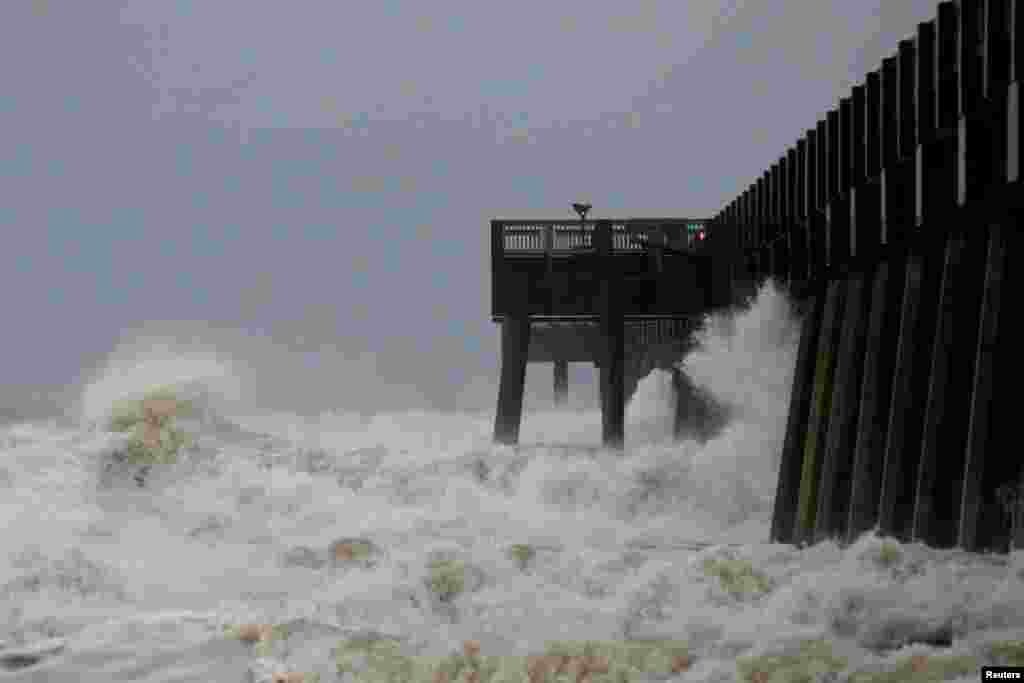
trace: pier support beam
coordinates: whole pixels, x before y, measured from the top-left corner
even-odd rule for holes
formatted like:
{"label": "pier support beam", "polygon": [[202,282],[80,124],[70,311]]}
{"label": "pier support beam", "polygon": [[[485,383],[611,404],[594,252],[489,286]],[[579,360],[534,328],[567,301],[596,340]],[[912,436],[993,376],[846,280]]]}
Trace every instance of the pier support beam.
{"label": "pier support beam", "polygon": [[804,442],[808,421],[816,362],[816,355],[824,298],[819,295],[810,298],[805,304],[792,387],[772,520],[771,541],[778,543],[792,543],[794,538]]}
{"label": "pier support beam", "polygon": [[[987,250],[979,329],[974,363],[975,367],[971,397],[969,424],[964,467],[964,479],[958,529],[957,546],[969,551],[977,551],[979,547],[979,523],[982,517],[983,499],[983,482],[986,478],[986,454],[995,452],[990,447],[991,418],[994,398],[996,347],[1000,325],[1003,294],[1003,276],[1005,252],[1004,226],[996,224],[989,227]],[[983,538],[986,544],[991,538]]]}
{"label": "pier support beam", "polygon": [[502,323],[501,351],[502,357],[497,409],[495,421],[494,440],[499,443],[511,445],[517,444],[521,420],[530,335],[530,318],[524,314],[506,317]]}
{"label": "pier support beam", "polygon": [[855,443],[861,381],[863,369],[865,334],[865,291],[868,274],[854,272],[846,283],[846,298],[836,365],[827,437],[825,444],[818,495],[815,528],[815,541],[843,534],[850,500],[852,465]]}
{"label": "pier support beam", "polygon": [[926,395],[932,346],[934,341],[937,279],[936,254],[933,246],[913,246],[908,256],[903,287],[899,333],[885,446],[882,484],[879,503],[878,524],[881,533],[909,540],[924,414],[922,397]]}
{"label": "pier support beam", "polygon": [[938,304],[931,365],[918,471],[911,537],[936,547],[952,547],[956,542],[956,525],[960,517],[965,452],[968,432],[974,363],[977,348],[981,285],[985,273],[979,267],[983,261],[985,230],[972,226],[967,230],[959,227],[947,240]]}
{"label": "pier support beam", "polygon": [[564,405],[568,399],[569,393],[569,360],[555,360],[554,376],[555,384],[555,405]]}
{"label": "pier support beam", "polygon": [[878,519],[878,508],[882,476],[896,346],[899,332],[900,298],[903,290],[902,263],[882,261],[876,269],[872,287],[863,376],[860,392],[860,404],[852,475],[846,539],[849,543],[874,527]]}
{"label": "pier support beam", "polygon": [[568,395],[568,361],[562,360],[556,360],[553,365],[553,378],[554,400],[555,406],[562,406],[566,404]]}
{"label": "pier support beam", "polygon": [[725,427],[731,418],[730,409],[718,401],[707,391],[695,385],[688,375],[678,367],[672,367],[671,372],[675,406],[673,434],[675,440],[695,439],[701,445],[716,437]]}
{"label": "pier support beam", "polygon": [[672,383],[675,400],[675,410],[673,426],[673,435],[676,440],[681,440],[699,434],[703,417],[701,409],[701,403],[698,398],[696,388],[688,376],[678,368],[672,368]]}
{"label": "pier support beam", "polygon": [[602,418],[602,441],[605,447],[618,449],[624,445],[625,429],[625,327],[617,267],[612,252],[612,221],[603,220],[597,222],[595,233],[593,238],[599,260],[602,275],[600,294],[600,328],[602,361],[600,367]]}
{"label": "pier support beam", "polygon": [[811,541],[814,532],[822,457],[828,433],[836,353],[843,311],[845,289],[843,281],[832,281],[828,286],[816,353],[813,391],[803,452],[801,476],[798,500],[797,529],[794,540],[798,543]]}

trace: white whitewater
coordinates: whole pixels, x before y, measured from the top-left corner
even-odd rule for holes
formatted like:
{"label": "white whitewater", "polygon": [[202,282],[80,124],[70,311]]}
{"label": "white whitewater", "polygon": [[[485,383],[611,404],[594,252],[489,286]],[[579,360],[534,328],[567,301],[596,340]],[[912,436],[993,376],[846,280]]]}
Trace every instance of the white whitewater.
{"label": "white whitewater", "polygon": [[[688,642],[694,662],[676,681],[737,681],[736,660],[793,651],[803,641],[824,637],[854,668],[896,669],[910,656],[980,655],[988,642],[1024,639],[1024,554],[983,556],[903,544],[891,564],[878,561],[882,540],[869,534],[847,549],[828,543],[805,549],[766,543],[798,333],[786,298],[768,286],[745,312],[710,320],[685,368],[695,380],[735,408],[735,419],[720,436],[703,446],[668,441],[672,411],[668,376],[646,377],[627,411],[627,451],[622,457],[600,451],[600,417],[596,412],[527,410],[519,449],[492,446],[490,415],[416,413],[303,417],[281,413],[246,414],[243,380],[229,353],[153,347],[119,356],[81,393],[81,424],[73,428],[55,422],[9,425],[0,435],[0,681],[269,681],[276,670],[317,673],[322,683],[338,681],[330,649],[347,637],[368,631],[396,636],[418,653],[447,653],[465,639],[480,640],[485,654],[539,653],[552,640],[671,638]],[[200,440],[177,464],[153,468],[143,488],[126,471],[107,468],[117,438],[99,429],[114,399],[171,383],[206,407],[189,426]],[[767,592],[729,593],[702,569],[707,558],[742,558],[771,582]],[[453,555],[472,568],[465,592],[447,605],[433,600],[425,584],[428,561]],[[289,624],[289,638],[267,653],[223,635],[224,626],[250,622]],[[333,558],[332,542],[365,538],[375,549],[371,562],[344,564]],[[525,571],[506,555],[509,544],[531,544],[537,553]],[[950,634],[951,646],[923,642],[936,633]]]}

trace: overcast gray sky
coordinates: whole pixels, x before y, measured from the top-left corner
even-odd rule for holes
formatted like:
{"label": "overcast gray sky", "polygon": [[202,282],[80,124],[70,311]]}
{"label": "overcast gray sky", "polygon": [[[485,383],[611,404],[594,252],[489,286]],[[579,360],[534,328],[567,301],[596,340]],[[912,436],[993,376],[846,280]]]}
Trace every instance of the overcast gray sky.
{"label": "overcast gray sky", "polygon": [[596,215],[712,215],[761,173],[936,9],[934,0],[677,0],[673,2],[584,0],[280,1],[264,0],[3,0],[0,7],[0,264],[2,404],[24,400],[28,391],[65,385],[140,329],[156,334],[208,336],[295,351],[288,359],[252,352],[286,376],[300,378],[316,401],[341,407],[494,403],[486,385],[498,367],[497,333],[489,319],[488,218],[501,215],[571,217],[570,201],[589,199]]}

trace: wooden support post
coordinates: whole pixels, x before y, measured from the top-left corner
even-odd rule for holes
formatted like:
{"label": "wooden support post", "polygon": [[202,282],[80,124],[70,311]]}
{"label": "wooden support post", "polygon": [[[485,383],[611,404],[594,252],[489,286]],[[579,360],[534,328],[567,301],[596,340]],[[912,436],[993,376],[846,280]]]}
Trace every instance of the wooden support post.
{"label": "wooden support post", "polygon": [[556,360],[553,365],[553,376],[554,402],[556,406],[562,406],[567,402],[568,390],[568,361],[564,360]]}
{"label": "wooden support post", "polygon": [[807,273],[808,280],[816,279],[821,276],[824,248],[824,242],[819,215],[817,209],[817,189],[819,180],[818,163],[818,146],[822,144],[817,129],[809,129],[805,135],[806,142],[804,146],[805,156],[803,167],[804,186],[803,190],[804,208],[803,215],[805,223],[804,233],[806,237]]}
{"label": "wooden support post", "polygon": [[672,382],[675,401],[675,409],[673,427],[673,435],[675,440],[682,440],[688,438],[695,438],[701,442],[709,429],[708,421],[711,417],[707,406],[699,391],[690,378],[680,368],[672,367]]}
{"label": "wooden support post", "polygon": [[772,519],[771,540],[777,543],[792,543],[794,539],[798,499],[805,439],[808,423],[816,365],[816,352],[825,297],[816,294],[804,302],[803,318],[790,399],[785,436],[783,445]]}
{"label": "wooden support post", "polygon": [[935,328],[915,496],[912,537],[934,546],[951,547],[956,543],[956,522],[959,518],[959,505],[962,495],[964,458],[969,421],[970,393],[973,382],[973,361],[977,346],[977,324],[984,271],[979,269],[986,234],[972,227],[969,234],[959,227],[947,240]]}
{"label": "wooden support post", "polygon": [[860,387],[863,368],[865,339],[865,292],[867,275],[856,271],[845,283],[846,297],[836,364],[827,437],[822,464],[818,495],[814,537],[816,541],[843,534],[846,521],[850,496],[850,481],[856,434]]}
{"label": "wooden support post", "polygon": [[909,538],[923,417],[921,396],[925,395],[934,331],[936,269],[934,249],[915,247],[909,254],[906,267],[898,341],[884,456],[882,489],[879,502],[878,525],[882,533]]}
{"label": "wooden support post", "polygon": [[681,369],[673,367],[671,371],[673,391],[675,402],[675,406],[673,426],[673,437],[677,440],[682,440],[692,433],[697,419],[696,406],[694,399],[694,387],[689,379]]}
{"label": "wooden support post", "polygon": [[495,421],[494,440],[499,443],[511,445],[517,444],[522,414],[523,398],[530,337],[530,323],[528,315],[522,314],[515,316],[508,316],[503,320],[501,346],[502,358],[497,410]]}
{"label": "wooden support post", "polygon": [[1002,288],[1005,252],[1004,227],[998,224],[989,226],[988,247],[979,330],[975,355],[975,370],[971,394],[970,421],[965,457],[964,478],[958,530],[957,546],[969,551],[978,551],[978,535],[981,513],[986,454],[990,452],[990,419],[995,379],[995,352],[1001,316]]}
{"label": "wooden support post", "polygon": [[896,347],[899,334],[899,304],[903,282],[901,264],[884,261],[877,266],[872,287],[863,378],[860,390],[860,402],[847,527],[847,541],[850,542],[876,525],[882,475]]}
{"label": "wooden support post", "polygon": [[814,530],[821,460],[827,438],[835,354],[839,338],[839,324],[842,318],[844,288],[842,282],[832,281],[828,286],[816,353],[813,393],[804,445],[798,505],[797,528],[794,541],[799,542],[810,541]]}
{"label": "wooden support post", "polygon": [[594,238],[599,260],[601,264],[600,319],[601,336],[603,348],[601,370],[602,398],[602,442],[606,447],[619,449],[624,445],[625,411],[625,329],[618,275],[613,253],[611,221],[603,220],[597,223]]}

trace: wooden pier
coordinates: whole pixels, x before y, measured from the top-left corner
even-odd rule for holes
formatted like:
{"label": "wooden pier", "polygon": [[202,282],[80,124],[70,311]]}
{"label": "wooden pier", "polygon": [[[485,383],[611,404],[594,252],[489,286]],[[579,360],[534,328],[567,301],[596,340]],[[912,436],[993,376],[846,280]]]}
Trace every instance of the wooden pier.
{"label": "wooden pier", "polygon": [[[524,221],[492,220],[492,319],[501,325],[502,366],[494,438],[501,443],[517,443],[527,362],[553,363],[556,402],[565,400],[569,362],[589,362],[599,368],[604,443],[612,448],[623,444],[625,403],[640,378],[656,367],[669,369],[683,356],[697,320],[713,304],[710,259],[701,249],[697,237],[707,221],[683,218],[641,219],[584,221],[562,220]],[[701,400],[691,392],[685,395],[690,402]]]}
{"label": "wooden pier", "polygon": [[[1024,71],[1024,0],[960,0],[939,3],[936,18],[923,24],[736,199],[703,224],[707,238],[694,247],[681,235],[686,219],[607,222],[493,222],[494,320],[503,324],[503,370],[495,437],[514,443],[521,415],[522,386],[526,361],[589,359],[601,366],[605,442],[621,444],[628,329],[639,321],[681,320],[684,329],[705,312],[741,300],[768,276],[785,284],[798,301],[803,320],[770,536],[774,541],[804,543],[832,537],[848,541],[867,530],[944,547],[957,546],[970,550],[1024,548],[1024,458],[1010,429],[1022,326],[1013,323],[1014,292],[1022,292],[1021,271],[1012,267],[1024,248],[1022,75]],[[544,342],[531,343],[531,328],[549,322],[570,327],[537,335]]]}

